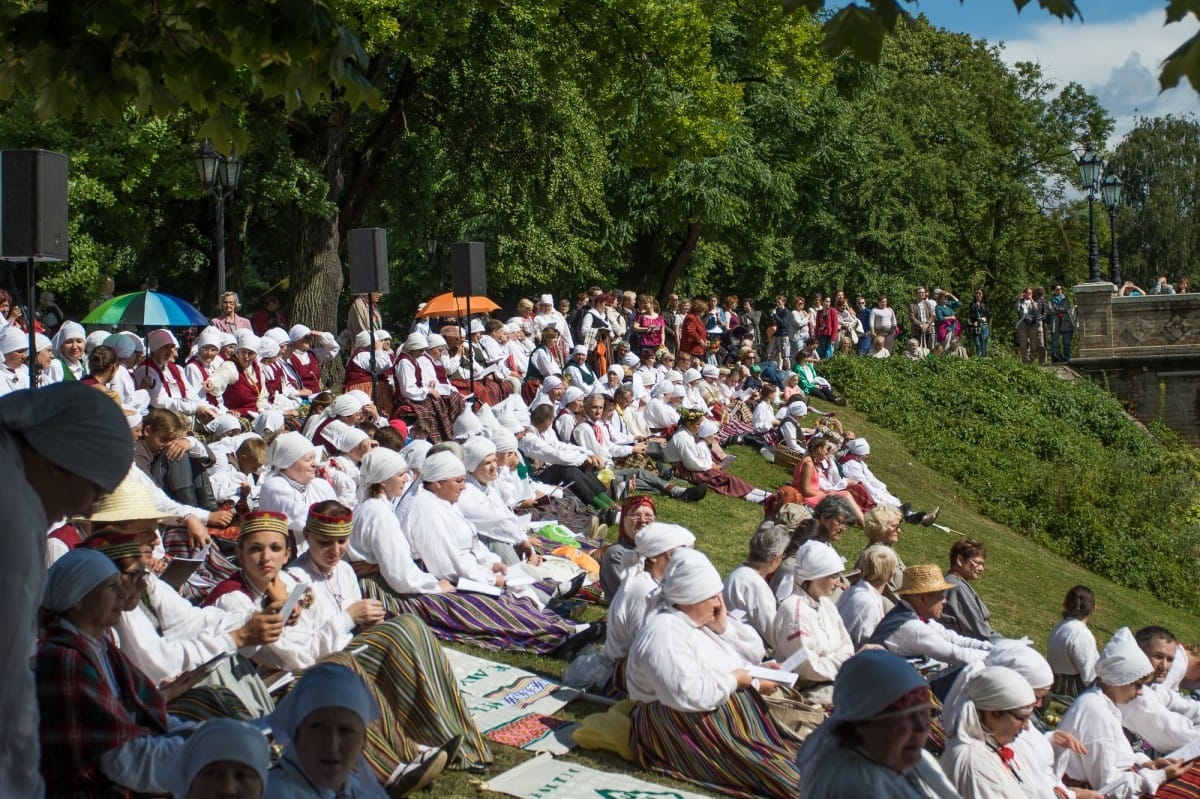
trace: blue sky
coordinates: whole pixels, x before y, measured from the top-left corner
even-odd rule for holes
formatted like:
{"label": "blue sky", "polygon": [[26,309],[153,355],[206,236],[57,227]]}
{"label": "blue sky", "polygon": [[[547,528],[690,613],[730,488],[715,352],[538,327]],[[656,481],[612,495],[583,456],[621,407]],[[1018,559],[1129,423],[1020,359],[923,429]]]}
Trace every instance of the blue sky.
{"label": "blue sky", "polygon": [[1164,27],[1167,0],[1077,0],[1084,21],[1060,22],[1038,6],[1037,0],[1032,0],[1020,14],[1010,0],[922,0],[907,6],[913,14],[924,13],[935,25],[1005,45],[1002,57],[1009,62],[1034,61],[1042,65],[1045,74],[1059,84],[1076,81],[1098,97],[1117,123],[1112,145],[1133,126],[1136,116],[1200,113],[1200,95],[1184,82],[1179,88],[1159,94],[1157,80],[1161,60],[1200,28],[1200,23],[1193,18]]}

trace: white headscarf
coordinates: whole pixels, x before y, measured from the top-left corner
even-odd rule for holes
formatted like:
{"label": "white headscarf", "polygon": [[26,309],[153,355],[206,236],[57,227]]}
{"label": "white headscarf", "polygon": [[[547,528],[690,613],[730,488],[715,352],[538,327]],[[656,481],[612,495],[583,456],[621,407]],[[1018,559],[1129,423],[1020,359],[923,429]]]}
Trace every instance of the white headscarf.
{"label": "white headscarf", "polygon": [[695,535],[681,525],[662,522],[653,522],[638,530],[635,534],[635,543],[638,556],[642,558],[650,558],[680,547],[693,547],[695,542]]}
{"label": "white headscarf", "polygon": [[262,412],[255,418],[253,428],[260,436],[264,436],[268,433],[283,429],[285,425],[285,418],[282,411],[275,409],[269,409]]}
{"label": "white headscarf", "polygon": [[289,340],[294,343],[311,335],[311,329],[303,324],[294,324],[288,331]]}
{"label": "white headscarf", "polygon": [[1034,693],[1025,678],[1015,671],[1001,666],[987,666],[974,673],[966,686],[967,702],[965,702],[951,732],[962,738],[985,739],[985,734],[978,711],[1005,711],[1031,706],[1036,700]]}
{"label": "white headscarf", "polygon": [[82,325],[76,322],[67,320],[60,328],[54,338],[54,350],[56,355],[60,355],[62,346],[66,341],[77,339],[86,341],[86,332]]}
{"label": "white headscarf", "polygon": [[170,760],[163,782],[170,794],[181,799],[188,796],[188,792],[197,775],[210,764],[227,761],[242,764],[251,768],[257,773],[265,789],[271,756],[268,742],[260,730],[244,722],[226,718],[216,718],[203,723],[191,733],[184,745]]}
{"label": "white headscarf", "polygon": [[362,402],[360,398],[352,393],[348,393],[339,396],[333,400],[329,407],[325,410],[325,415],[330,418],[338,418],[352,415],[364,409],[366,403]]}
{"label": "white headscarf", "polygon": [[337,421],[333,421],[325,427],[322,434],[326,441],[342,453],[348,453],[368,439],[367,433],[360,429]]}
{"label": "white headscarf", "polygon": [[70,550],[56,561],[47,572],[42,605],[45,609],[60,613],[67,611],[95,588],[111,576],[120,573],[110,558],[98,550],[85,547]]}
{"label": "white headscarf", "polygon": [[472,436],[464,445],[465,452],[464,465],[467,472],[474,472],[487,457],[497,453],[497,447],[491,440],[483,436]]}
{"label": "white headscarf", "polygon": [[794,585],[798,587],[804,582],[841,573],[844,569],[845,560],[831,547],[826,543],[814,540],[810,540],[801,545],[796,553],[793,574]]}
{"label": "white headscarf", "polygon": [[501,429],[491,433],[491,438],[496,447],[497,453],[502,453],[517,452],[519,448],[517,438],[513,433],[506,429]]}
{"label": "white headscarf", "polygon": [[452,433],[455,440],[464,441],[472,437],[479,436],[484,433],[484,428],[482,423],[476,415],[467,407],[455,420],[452,427]]}
{"label": "white headscarf", "polygon": [[706,556],[697,550],[684,548],[676,551],[669,562],[661,584],[661,602],[668,606],[694,604],[711,598],[723,592],[723,582],[719,573]]}
{"label": "white headscarf", "polygon": [[426,457],[421,469],[421,479],[425,482],[436,482],[466,475],[465,463],[450,451],[442,451]]}
{"label": "white headscarf", "polygon": [[0,398],[0,428],[20,436],[40,455],[64,470],[87,480],[107,492],[113,491],[126,477],[133,459],[132,439],[123,411],[109,396],[83,383],[72,381],[30,390],[17,391]]}
{"label": "white headscarf", "polygon": [[27,350],[29,337],[27,333],[15,325],[9,325],[0,334],[0,355],[6,355],[23,349]]}
{"label": "white headscarf", "polygon": [[1114,687],[1128,685],[1150,674],[1154,669],[1146,654],[1138,646],[1129,628],[1121,627],[1112,637],[1099,654],[1099,659],[1096,666],[1097,677],[1106,684]]}
{"label": "white headscarf", "polygon": [[1013,639],[1004,639],[996,642],[983,661],[978,661],[966,665],[955,679],[943,705],[942,716],[944,727],[952,733],[959,723],[959,717],[968,699],[968,687],[972,679],[986,666],[999,666],[1011,669],[1021,675],[1032,688],[1037,689],[1052,685],[1054,676],[1049,664],[1035,649],[1021,641]]}
{"label": "white headscarf", "polygon": [[405,458],[398,452],[382,447],[377,447],[365,455],[360,465],[360,493],[365,493],[372,486],[384,482],[397,474],[408,470],[409,466]]}
{"label": "white headscarf", "polygon": [[313,443],[299,432],[289,431],[276,437],[269,446],[267,454],[268,465],[274,470],[282,471],[290,467],[307,454],[314,451]]}

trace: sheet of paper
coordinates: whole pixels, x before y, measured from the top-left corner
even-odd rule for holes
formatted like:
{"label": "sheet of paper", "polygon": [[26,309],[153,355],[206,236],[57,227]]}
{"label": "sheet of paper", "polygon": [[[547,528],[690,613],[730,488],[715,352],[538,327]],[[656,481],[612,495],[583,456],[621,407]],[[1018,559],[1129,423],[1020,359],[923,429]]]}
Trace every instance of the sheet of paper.
{"label": "sheet of paper", "polygon": [[745,669],[753,679],[766,680],[785,685],[790,686],[794,685],[799,677],[795,673],[778,669],[771,669],[759,666],[749,666]]}
{"label": "sheet of paper", "polygon": [[297,604],[301,598],[308,589],[307,583],[299,583],[294,588],[282,607],[280,613],[286,623]]}
{"label": "sheet of paper", "polygon": [[1170,753],[1167,757],[1172,758],[1177,758],[1184,761],[1189,761],[1200,757],[1200,740],[1195,740],[1182,746]]}
{"label": "sheet of paper", "polygon": [[168,583],[177,590],[186,582],[207,559],[211,545],[206,545],[193,557],[177,557],[172,559],[160,576],[162,580]]}
{"label": "sheet of paper", "polygon": [[503,590],[497,586],[484,583],[467,578],[459,578],[456,586],[457,590],[466,592],[484,594],[492,596],[500,596]]}
{"label": "sheet of paper", "polygon": [[780,671],[794,672],[797,667],[802,663],[808,660],[809,654],[806,648],[802,647],[780,664]]}
{"label": "sheet of paper", "polygon": [[518,565],[511,566],[505,576],[506,586],[513,587],[520,587],[534,585],[535,578]]}

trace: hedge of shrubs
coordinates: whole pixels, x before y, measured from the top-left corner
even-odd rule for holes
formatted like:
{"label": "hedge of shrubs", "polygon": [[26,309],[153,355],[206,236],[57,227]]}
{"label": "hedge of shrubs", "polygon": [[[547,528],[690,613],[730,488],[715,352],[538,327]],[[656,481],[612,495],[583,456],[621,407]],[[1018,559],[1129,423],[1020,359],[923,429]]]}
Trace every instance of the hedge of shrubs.
{"label": "hedge of shrubs", "polygon": [[977,500],[984,514],[1094,571],[1130,588],[1149,591],[1174,607],[1198,607],[1200,586],[1196,577],[1200,540],[1200,507],[1195,499],[1200,481],[1200,458],[1175,435],[1157,424],[1146,429],[1125,415],[1118,400],[1086,380],[1068,382],[1045,370],[1028,367],[1011,358],[913,360],[836,357],[823,364],[821,370],[872,421],[898,434],[915,456],[928,466],[959,483]]}

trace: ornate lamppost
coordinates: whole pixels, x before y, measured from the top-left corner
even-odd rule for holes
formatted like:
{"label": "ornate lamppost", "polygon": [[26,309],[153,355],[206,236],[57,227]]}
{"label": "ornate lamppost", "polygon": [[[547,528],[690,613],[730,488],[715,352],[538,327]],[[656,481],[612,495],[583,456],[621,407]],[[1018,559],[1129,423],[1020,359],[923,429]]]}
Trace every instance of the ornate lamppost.
{"label": "ornate lamppost", "polygon": [[242,163],[238,158],[235,150],[228,156],[218,153],[212,146],[207,138],[192,158],[205,191],[213,194],[216,204],[216,224],[217,232],[215,238],[216,265],[218,280],[218,298],[226,292],[225,240],[224,207],[226,198],[235,191],[240,175]]}
{"label": "ornate lamppost", "polygon": [[1101,185],[1101,190],[1103,201],[1109,213],[1111,246],[1110,255],[1110,280],[1116,286],[1121,286],[1121,276],[1117,244],[1117,236],[1115,228],[1115,221],[1121,195],[1121,180],[1114,174],[1110,173],[1103,181]]}
{"label": "ornate lamppost", "polygon": [[1087,192],[1089,215],[1089,279],[1092,283],[1101,281],[1099,265],[1099,254],[1094,215],[1094,204],[1099,186],[1098,183],[1103,164],[1099,155],[1087,144],[1083,154],[1077,161],[1080,170],[1082,181],[1082,186]]}

